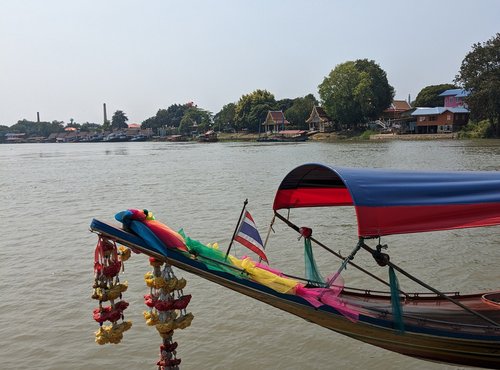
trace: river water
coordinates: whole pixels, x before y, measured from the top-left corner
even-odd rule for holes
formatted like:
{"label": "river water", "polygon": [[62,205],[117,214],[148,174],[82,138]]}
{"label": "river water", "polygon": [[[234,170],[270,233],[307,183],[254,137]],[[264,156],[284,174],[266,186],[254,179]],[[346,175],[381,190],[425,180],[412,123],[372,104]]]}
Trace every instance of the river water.
{"label": "river water", "polygon": [[[94,341],[94,332],[98,327],[90,315],[97,302],[90,299],[93,276],[93,252],[97,237],[87,230],[92,217],[111,222],[116,212],[129,208],[148,208],[162,221],[175,229],[183,228],[189,236],[207,243],[217,241],[223,247],[227,246],[244,199],[249,198],[249,208],[264,238],[271,217],[273,197],[282,178],[295,166],[308,162],[322,162],[334,165],[436,170],[500,170],[500,141],[393,141],[387,142],[274,144],[270,143],[116,143],[0,145],[0,283],[0,369],[155,369],[160,339],[154,328],[146,327],[142,315],[144,308],[142,295],[147,293],[142,274],[151,269],[145,256],[135,255],[128,261],[122,280],[129,280],[129,289],[123,297],[131,303],[125,314],[134,323],[119,345],[98,346]],[[457,367],[424,362],[389,352],[345,337],[177,269],[178,276],[189,280],[185,292],[194,295],[188,309],[196,315],[192,327],[175,333],[183,369],[412,369],[453,369]],[[442,290],[467,292],[500,289],[500,227],[387,237],[382,241],[390,245],[391,260]],[[352,208],[342,208],[303,210],[294,215],[298,224],[313,227],[316,237],[346,255],[357,242],[355,217]],[[303,248],[295,233],[277,223],[268,246],[268,256],[272,265],[286,271],[303,275]],[[325,275],[337,269],[340,262],[315,251],[319,267]],[[364,286],[372,283],[349,268],[343,275],[347,286]],[[387,271],[376,267],[371,258],[360,254],[355,260],[387,279]],[[236,246],[234,252],[240,256],[246,252]]]}

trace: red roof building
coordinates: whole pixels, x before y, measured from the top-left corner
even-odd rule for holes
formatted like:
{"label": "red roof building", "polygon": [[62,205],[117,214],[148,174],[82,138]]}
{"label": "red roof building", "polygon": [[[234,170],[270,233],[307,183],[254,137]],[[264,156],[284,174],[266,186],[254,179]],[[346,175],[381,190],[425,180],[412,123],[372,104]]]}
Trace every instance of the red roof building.
{"label": "red roof building", "polygon": [[403,100],[393,100],[393,101],[389,107],[383,111],[382,116],[383,119],[397,119],[401,118],[401,114],[406,111],[407,111],[413,108],[411,106],[407,101]]}
{"label": "red roof building", "polygon": [[268,111],[266,118],[266,119],[262,124],[263,127],[264,125],[265,132],[278,132],[284,130],[284,127],[290,124],[286,119],[284,114],[283,111]]}
{"label": "red roof building", "polygon": [[309,117],[306,121],[309,125],[309,131],[329,132],[333,130],[333,123],[332,119],[328,116],[323,108],[318,106],[314,106],[312,111]]}

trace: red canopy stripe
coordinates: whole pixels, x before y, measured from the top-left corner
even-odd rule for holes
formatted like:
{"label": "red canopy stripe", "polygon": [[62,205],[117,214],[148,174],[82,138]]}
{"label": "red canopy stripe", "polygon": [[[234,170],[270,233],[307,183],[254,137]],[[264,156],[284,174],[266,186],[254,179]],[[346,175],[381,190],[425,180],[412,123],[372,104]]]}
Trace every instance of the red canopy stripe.
{"label": "red canopy stripe", "polygon": [[411,233],[478,227],[491,226],[500,224],[500,203],[488,203],[484,204],[445,205],[433,206],[407,206],[385,207],[370,207],[360,206],[356,207],[358,222],[358,235],[365,237],[370,237],[384,235]]}
{"label": "red canopy stripe", "polygon": [[353,204],[351,196],[347,188],[301,188],[297,189],[280,189],[277,193],[274,202],[273,209],[276,210],[284,208],[317,207],[334,204],[337,206],[347,206]]}

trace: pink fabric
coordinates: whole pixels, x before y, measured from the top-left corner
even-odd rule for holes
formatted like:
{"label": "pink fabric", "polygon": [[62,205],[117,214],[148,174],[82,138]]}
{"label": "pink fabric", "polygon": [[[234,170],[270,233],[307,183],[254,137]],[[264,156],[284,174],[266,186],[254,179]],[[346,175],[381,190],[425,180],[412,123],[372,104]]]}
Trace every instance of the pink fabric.
{"label": "pink fabric", "polygon": [[359,313],[355,310],[346,306],[344,302],[340,299],[338,297],[342,290],[343,286],[343,281],[342,286],[338,286],[329,288],[307,288],[300,284],[296,288],[296,295],[301,297],[309,302],[313,306],[317,308],[323,305],[327,305],[335,309],[348,319],[354,322],[358,321],[359,317]]}
{"label": "pink fabric", "polygon": [[[307,288],[302,284],[298,284],[295,288],[295,294],[301,297],[310,303],[313,307],[318,308],[323,305],[327,305],[335,309],[348,319],[354,322],[358,321],[359,317],[359,313],[355,310],[346,306],[344,302],[340,299],[338,297],[342,291],[344,286],[344,282],[342,276],[333,274],[328,276],[327,280],[332,286],[329,288]],[[259,263],[255,263],[255,266],[259,268],[270,272],[279,276],[283,276],[282,272],[276,269],[271,268],[267,265]],[[250,257],[243,255],[242,260]]]}

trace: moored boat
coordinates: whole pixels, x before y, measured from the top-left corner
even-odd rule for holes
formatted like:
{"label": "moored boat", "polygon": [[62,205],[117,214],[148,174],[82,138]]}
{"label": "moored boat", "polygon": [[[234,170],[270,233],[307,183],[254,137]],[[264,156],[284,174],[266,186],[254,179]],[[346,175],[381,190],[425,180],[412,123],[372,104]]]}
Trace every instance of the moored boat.
{"label": "moored boat", "polygon": [[104,141],[109,142],[123,142],[128,141],[131,139],[126,134],[122,133],[112,133],[110,134],[104,138]]}
{"label": "moored boat", "polygon": [[256,140],[259,142],[303,142],[308,140],[308,131],[302,130],[284,130],[273,134],[268,134],[261,136]]}
{"label": "moored boat", "polygon": [[210,130],[198,136],[197,139],[198,142],[207,142],[205,143],[212,142],[217,142],[218,140],[218,136],[216,132],[212,130]]}
{"label": "moored boat", "polygon": [[[500,172],[425,172],[359,169],[332,167],[320,164],[307,164],[290,171],[280,184],[273,203],[274,219],[283,222],[304,239],[306,248],[305,258],[309,268],[303,278],[288,275],[255,261],[236,257],[196,243],[184,235],[185,247],[180,248],[176,234],[155,234],[161,242],[149,237],[148,225],[139,220],[129,220],[117,215],[117,219],[123,222],[124,230],[96,220],[92,220],[91,229],[103,237],[111,239],[182,269],[303,318],[309,321],[364,342],[406,355],[427,360],[490,368],[500,368],[500,292],[485,292],[464,295],[457,292],[445,293],[418,279],[396,264],[390,257],[380,239],[387,235],[416,233],[474,227],[498,226],[500,222]],[[295,226],[290,217],[290,211],[299,208],[332,207],[354,206],[358,222],[358,241],[349,256],[342,256],[312,236],[311,228]],[[341,275],[349,264],[387,287],[387,291],[349,288],[342,283]],[[311,244],[323,249],[340,259],[338,269],[326,279],[321,279],[313,262]],[[355,256],[362,250],[368,252],[381,267],[389,271],[389,282],[381,279],[354,262]],[[403,276],[426,289],[425,293],[409,293],[399,286],[396,274]]]}
{"label": "moored boat", "polygon": [[139,134],[140,135],[136,135],[131,138],[130,141],[137,142],[141,142],[149,140],[147,139],[149,138],[145,135]]}

